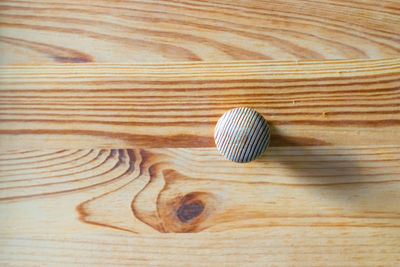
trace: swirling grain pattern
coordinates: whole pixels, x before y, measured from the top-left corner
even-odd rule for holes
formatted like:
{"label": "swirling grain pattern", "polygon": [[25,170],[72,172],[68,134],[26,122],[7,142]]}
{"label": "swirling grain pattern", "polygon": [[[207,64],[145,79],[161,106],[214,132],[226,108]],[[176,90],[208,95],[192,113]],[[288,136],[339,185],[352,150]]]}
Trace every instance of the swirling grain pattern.
{"label": "swirling grain pattern", "polygon": [[[269,0],[234,1],[220,0],[87,0],[3,0],[0,6],[0,265],[41,266],[197,266],[398,266],[400,261],[400,94],[400,1],[386,0]],[[213,135],[216,122],[225,112],[236,107],[248,107],[256,110],[269,121],[271,139],[270,148],[255,161],[241,164],[224,160],[215,147]]]}
{"label": "swirling grain pattern", "polygon": [[30,64],[99,62],[103,63],[140,62],[247,60],[263,60],[268,59],[291,60],[369,58],[385,58],[399,56],[400,52],[400,5],[399,1],[377,0],[351,1],[340,0],[336,1],[321,0],[291,1],[274,0],[232,1],[223,0],[205,1],[190,0],[110,1],[101,0],[85,1],[8,0],[0,2],[0,38],[3,64]]}
{"label": "swirling grain pattern", "polygon": [[232,108],[243,106],[255,109],[271,123],[271,146],[288,145],[281,140],[292,139],[291,145],[339,145],[398,144],[400,122],[399,117],[400,59],[383,59],[379,60],[363,60],[295,62],[275,62],[261,61],[239,62],[155,64],[149,65],[86,65],[74,64],[59,66],[34,66],[2,67],[0,73],[0,141],[3,149],[40,149],[45,141],[49,148],[66,149],[64,140],[68,139],[68,148],[181,147],[215,147],[213,135],[218,118]]}
{"label": "swirling grain pattern", "polygon": [[[346,147],[273,147],[258,160],[244,165],[222,160],[216,148],[182,149],[54,150],[43,150],[3,153],[0,157],[0,214],[1,218],[0,237],[0,260],[20,264],[36,265],[43,262],[40,255],[45,251],[48,264],[139,265],[143,264],[172,265],[175,255],[182,255],[182,266],[192,260],[204,261],[206,265],[235,263],[260,264],[266,261],[291,264],[288,254],[301,260],[301,265],[323,264],[327,259],[332,264],[342,265],[353,262],[355,253],[359,264],[382,261],[388,264],[397,263],[399,254],[400,220],[399,200],[400,146]],[[198,233],[189,237],[180,233]],[[149,253],[155,249],[160,252]]]}

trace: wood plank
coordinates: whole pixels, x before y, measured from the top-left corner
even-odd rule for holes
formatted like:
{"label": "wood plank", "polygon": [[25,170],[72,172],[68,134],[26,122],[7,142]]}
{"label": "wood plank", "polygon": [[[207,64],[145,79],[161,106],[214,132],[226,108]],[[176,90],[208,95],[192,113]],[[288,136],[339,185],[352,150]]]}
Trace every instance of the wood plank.
{"label": "wood plank", "polygon": [[44,257],[49,265],[133,265],[153,264],[161,266],[220,265],[254,264],[291,265],[295,262],[297,266],[353,266],[396,266],[400,260],[400,206],[395,204],[400,202],[400,146],[273,147],[260,160],[246,164],[233,163],[223,159],[214,148],[89,150],[46,150],[1,152],[0,160],[0,262],[27,265],[42,264]]}
{"label": "wood plank", "polygon": [[399,97],[400,89],[400,58],[394,59],[329,61],[287,62],[252,61],[244,62],[154,64],[129,65],[77,64],[53,66],[9,66],[0,68],[0,146],[4,149],[25,149],[52,148],[57,149],[78,148],[214,147],[213,131],[218,118],[229,109],[240,106],[251,107],[262,113],[272,126],[271,146],[320,145],[383,145],[398,144],[400,137]]}
{"label": "wood plank", "polygon": [[0,2],[0,47],[2,64],[73,63],[92,62],[107,63],[160,62],[181,61],[260,60],[269,59],[290,60],[376,58],[394,57],[400,55],[400,2],[387,0],[361,0],[347,1],[311,0],[307,1],[293,0],[261,0],[243,1],[215,0],[211,1],[179,0],[118,1],[98,0],[85,1],[39,0],[21,1],[17,0],[6,0]]}
{"label": "wood plank", "polygon": [[[134,1],[78,0],[3,0],[0,6],[0,265],[49,266],[200,266],[398,266],[400,262],[400,53],[400,1],[382,0],[306,0],[236,1],[158,0]],[[248,106],[262,113],[272,126],[272,145],[259,160],[246,164],[238,164],[226,160],[218,153],[213,140],[214,125],[224,112],[237,106]]]}

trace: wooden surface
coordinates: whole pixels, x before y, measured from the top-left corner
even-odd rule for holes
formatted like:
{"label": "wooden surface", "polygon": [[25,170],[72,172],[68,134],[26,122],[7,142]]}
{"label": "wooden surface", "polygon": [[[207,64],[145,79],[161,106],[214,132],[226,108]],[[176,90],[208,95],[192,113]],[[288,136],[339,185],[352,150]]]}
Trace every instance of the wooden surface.
{"label": "wooden surface", "polygon": [[330,265],[397,266],[400,259],[400,193],[399,174],[400,146],[273,147],[258,161],[246,164],[232,163],[222,158],[214,148],[108,150],[92,149],[70,150],[43,150],[1,153],[1,209],[1,262],[22,265],[68,265],[108,265],[149,264],[166,266],[243,265],[282,265],[323,266]]}
{"label": "wooden surface", "polygon": [[[7,266],[277,266],[400,266],[400,1],[259,1],[162,1],[158,0],[140,1],[31,1],[0,1],[0,266]],[[231,163],[220,155],[214,144],[213,131],[218,118],[228,110],[238,106],[248,106],[257,110],[269,121],[271,128],[271,147],[256,161],[247,164]]]}
{"label": "wooden surface", "polygon": [[214,147],[213,131],[218,118],[229,109],[239,106],[245,106],[257,109],[272,125],[272,146],[291,145],[364,145],[374,144],[385,145],[398,144],[400,139],[399,94],[400,58],[395,59],[306,62],[263,62],[185,63],[149,65],[81,65],[77,64],[56,66],[10,66],[1,68],[0,130],[2,147],[10,149],[41,148],[45,142],[47,148],[87,148],[96,147],[107,148],[144,147]]}
{"label": "wooden surface", "polygon": [[294,60],[374,58],[385,58],[399,56],[400,29],[399,25],[400,5],[398,0],[341,0],[337,1],[325,0],[238,1],[224,0],[203,1],[189,0],[151,0],[143,1],[77,0],[63,1],[59,0],[45,1],[41,0],[17,1],[2,0],[0,4],[0,45],[3,64],[24,64],[73,63],[90,62],[113,63],[189,61],[263,60],[267,59]]}

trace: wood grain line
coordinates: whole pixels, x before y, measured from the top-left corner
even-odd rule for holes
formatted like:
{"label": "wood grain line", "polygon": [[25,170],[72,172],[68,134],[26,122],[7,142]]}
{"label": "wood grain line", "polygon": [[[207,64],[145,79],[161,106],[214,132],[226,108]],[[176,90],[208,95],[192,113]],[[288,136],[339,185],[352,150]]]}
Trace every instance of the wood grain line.
{"label": "wood grain line", "polygon": [[[78,212],[79,221],[85,224],[137,234],[152,233],[227,232],[239,230],[263,231],[267,229],[285,227],[344,227],[380,229],[389,228],[400,229],[400,212],[397,206],[389,204],[397,201],[400,196],[397,189],[400,185],[399,170],[400,151],[398,146],[358,147],[283,147],[273,148],[258,160],[245,165],[223,160],[216,149],[203,148],[197,149],[130,149],[106,150],[107,160],[100,163],[98,175],[90,167],[84,172],[78,171],[85,158],[73,163],[61,182],[58,176],[48,177],[43,173],[33,174],[31,180],[20,179],[20,186],[13,186],[13,181],[4,181],[0,193],[0,208],[34,202],[40,202],[57,205],[68,199],[78,198],[70,208]],[[34,166],[36,162],[29,162],[26,166]],[[5,157],[0,163],[7,162]]]}
{"label": "wood grain line", "polygon": [[[295,138],[297,145],[323,144],[328,145],[365,145],[373,142],[385,145],[396,144],[400,138],[398,129],[400,124],[399,116],[400,60],[396,59],[298,62],[268,62],[264,61],[205,63],[190,63],[139,65],[118,65],[74,64],[50,67],[42,66],[1,67],[0,95],[2,99],[0,103],[0,144],[4,149],[31,148],[41,148],[44,140],[49,147],[63,149],[69,148],[160,147],[214,147],[213,131],[218,118],[229,109],[244,106],[256,109],[271,123],[271,146],[286,145],[281,140]],[[68,138],[68,147],[65,146],[64,138]]]}
{"label": "wood grain line", "polygon": [[[400,55],[398,21],[400,5],[396,2],[371,0],[360,2],[328,1],[286,2],[278,0],[268,1],[256,1],[236,3],[225,1],[162,1],[158,0],[113,2],[98,0],[84,3],[74,0],[67,3],[60,1],[4,1],[0,4],[1,8],[0,16],[3,42],[0,47],[2,51],[8,51],[2,59],[2,64],[25,64],[36,63],[38,58],[42,63],[69,62],[81,63],[88,62],[128,62],[200,61],[262,59],[279,59],[284,60],[313,59],[386,58]],[[72,42],[71,38],[79,38],[80,42]]]}

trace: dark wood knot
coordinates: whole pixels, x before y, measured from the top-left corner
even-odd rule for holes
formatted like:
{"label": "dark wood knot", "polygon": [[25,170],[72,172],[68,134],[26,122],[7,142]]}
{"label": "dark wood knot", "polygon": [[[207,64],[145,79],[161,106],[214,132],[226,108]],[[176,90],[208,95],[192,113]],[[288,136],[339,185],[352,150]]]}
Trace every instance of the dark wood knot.
{"label": "dark wood knot", "polygon": [[179,206],[179,207],[176,212],[176,215],[181,222],[185,223],[199,216],[203,211],[205,207],[204,206],[203,202],[197,199],[196,198],[196,193],[189,193],[183,197]]}

